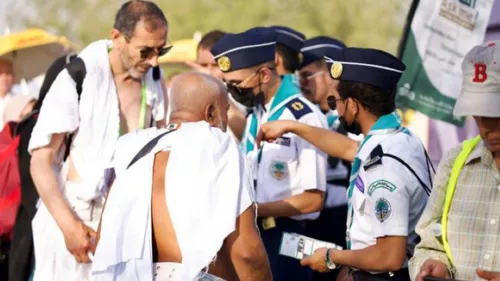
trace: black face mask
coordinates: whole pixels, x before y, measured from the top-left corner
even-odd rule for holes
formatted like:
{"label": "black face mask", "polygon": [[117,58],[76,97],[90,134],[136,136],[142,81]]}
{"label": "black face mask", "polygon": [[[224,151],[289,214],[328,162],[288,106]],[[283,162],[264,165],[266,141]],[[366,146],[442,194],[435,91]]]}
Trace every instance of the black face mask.
{"label": "black face mask", "polygon": [[348,124],[343,116],[340,116],[339,118],[340,126],[342,129],[349,133],[351,133],[355,135],[359,135],[363,133],[362,132],[360,124],[358,122],[354,121],[350,125]]}
{"label": "black face mask", "polygon": [[264,103],[264,94],[262,90],[261,89],[261,85],[259,81],[259,91],[256,96],[253,92],[254,87],[250,87],[246,88],[237,87],[234,85],[228,84],[227,87],[233,98],[239,103],[248,108],[252,108],[259,105],[263,105]]}
{"label": "black face mask", "polygon": [[[347,122],[344,117],[345,116],[339,116],[340,127],[347,132],[355,135],[359,135],[362,134],[362,130],[360,125],[357,121],[353,120],[354,121],[350,124],[347,124]],[[345,112],[347,108],[347,103],[346,103],[344,111]]]}

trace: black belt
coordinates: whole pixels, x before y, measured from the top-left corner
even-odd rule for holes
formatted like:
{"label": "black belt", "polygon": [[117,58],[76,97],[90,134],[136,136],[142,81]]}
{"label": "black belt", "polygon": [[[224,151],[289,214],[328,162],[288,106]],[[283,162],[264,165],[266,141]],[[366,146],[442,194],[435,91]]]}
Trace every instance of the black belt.
{"label": "black belt", "polygon": [[399,270],[390,273],[388,272],[382,273],[372,274],[366,271],[359,270],[355,271],[352,271],[353,280],[356,281],[378,281],[387,280],[408,281],[410,280],[408,268],[403,268]]}

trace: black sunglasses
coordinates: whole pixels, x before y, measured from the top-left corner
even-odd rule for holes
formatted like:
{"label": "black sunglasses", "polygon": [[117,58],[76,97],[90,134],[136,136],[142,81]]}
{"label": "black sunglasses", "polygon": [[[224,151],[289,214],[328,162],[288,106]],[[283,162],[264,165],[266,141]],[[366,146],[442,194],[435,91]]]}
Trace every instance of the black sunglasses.
{"label": "black sunglasses", "polygon": [[335,110],[337,107],[337,102],[339,101],[346,100],[342,98],[336,99],[335,96],[331,95],[327,97],[327,103],[329,107],[331,110]]}
{"label": "black sunglasses", "polygon": [[145,47],[140,50],[140,53],[141,59],[149,59],[156,55],[156,56],[160,57],[166,54],[171,50],[173,46],[172,45],[158,49],[151,47]]}

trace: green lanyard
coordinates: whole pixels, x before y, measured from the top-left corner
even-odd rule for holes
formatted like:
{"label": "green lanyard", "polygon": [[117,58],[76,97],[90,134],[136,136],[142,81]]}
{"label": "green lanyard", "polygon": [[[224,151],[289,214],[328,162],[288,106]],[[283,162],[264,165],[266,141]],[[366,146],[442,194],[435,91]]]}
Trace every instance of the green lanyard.
{"label": "green lanyard", "polygon": [[[147,105],[146,88],[144,80],[142,81],[141,90],[141,102],[140,109],[139,120],[138,129],[144,129],[146,115]],[[120,123],[119,130],[119,136],[123,136],[123,132],[121,130],[121,125]]]}
{"label": "green lanyard", "polygon": [[[138,128],[140,129],[144,129],[144,124],[146,116],[147,103],[146,98],[147,100],[146,93],[146,87],[145,82],[146,81],[142,80],[141,87],[141,104],[140,108],[139,121]],[[121,121],[119,124],[119,136],[121,136],[124,134],[121,130]],[[108,46],[107,50],[109,55],[110,50],[112,50],[112,46]]]}

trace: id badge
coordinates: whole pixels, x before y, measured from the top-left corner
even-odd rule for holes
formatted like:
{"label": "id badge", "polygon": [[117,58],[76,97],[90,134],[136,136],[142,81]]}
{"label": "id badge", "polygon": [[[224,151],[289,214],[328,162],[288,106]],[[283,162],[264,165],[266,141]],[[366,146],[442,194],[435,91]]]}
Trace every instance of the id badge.
{"label": "id badge", "polygon": [[290,233],[284,232],[281,243],[280,248],[279,254],[285,256],[293,258],[300,260],[304,258],[312,255],[317,249],[322,248],[333,248],[338,250],[342,250],[342,247],[335,244],[315,239],[302,235],[295,233]]}

